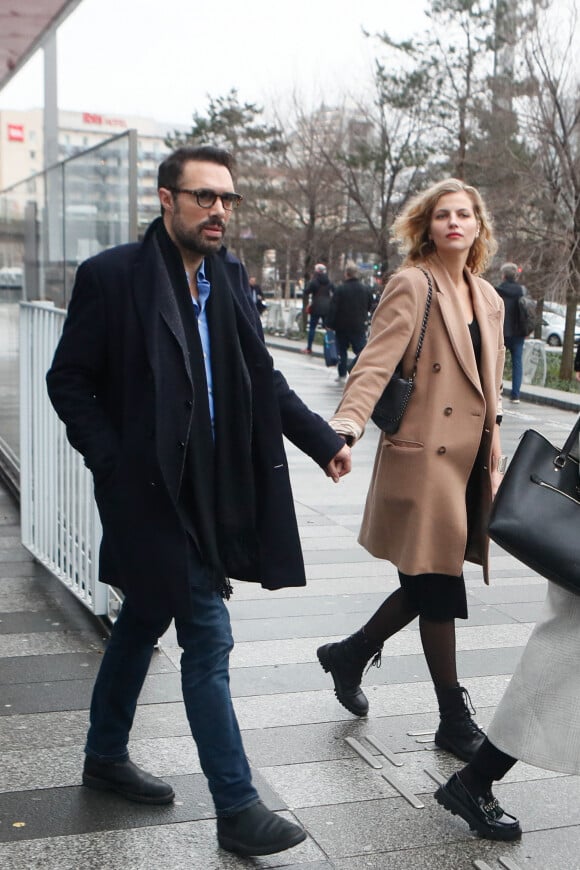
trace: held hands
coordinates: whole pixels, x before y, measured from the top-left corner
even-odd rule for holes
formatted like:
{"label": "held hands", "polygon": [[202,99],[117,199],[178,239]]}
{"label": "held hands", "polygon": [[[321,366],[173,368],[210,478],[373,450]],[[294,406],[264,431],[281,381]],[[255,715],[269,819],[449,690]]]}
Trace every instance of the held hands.
{"label": "held hands", "polygon": [[341,477],[347,474],[351,471],[351,450],[345,443],[342,447],[325,468],[325,474],[337,483]]}

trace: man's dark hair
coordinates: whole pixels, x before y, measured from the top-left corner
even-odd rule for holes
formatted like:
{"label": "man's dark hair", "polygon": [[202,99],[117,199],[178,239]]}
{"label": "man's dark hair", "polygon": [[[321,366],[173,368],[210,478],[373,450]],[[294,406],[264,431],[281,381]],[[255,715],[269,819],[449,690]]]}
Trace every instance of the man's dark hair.
{"label": "man's dark hair", "polygon": [[201,146],[182,146],[171,153],[159,166],[157,188],[178,188],[184,165],[189,161],[210,162],[226,167],[229,171],[233,173],[234,162],[232,154],[224,149],[208,145]]}

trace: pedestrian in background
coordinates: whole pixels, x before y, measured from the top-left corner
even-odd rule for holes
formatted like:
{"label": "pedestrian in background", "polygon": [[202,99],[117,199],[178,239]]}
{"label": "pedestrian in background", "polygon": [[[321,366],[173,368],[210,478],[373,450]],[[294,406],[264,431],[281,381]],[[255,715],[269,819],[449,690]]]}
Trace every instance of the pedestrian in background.
{"label": "pedestrian in background", "polygon": [[480,277],[495,249],[491,223],[479,191],[454,178],[445,180],[414,197],[394,222],[393,234],[407,256],[401,268],[388,283],[372,319],[369,340],[352,371],[331,425],[352,444],[361,437],[381,394],[400,362],[406,378],[411,374],[426,307],[429,275],[434,291],[414,388],[398,432],[380,437],[358,542],[375,557],[391,561],[397,568],[401,587],[392,593],[359,631],[342,641],[318,648],[320,665],[332,675],[338,700],[355,715],[365,716],[370,705],[359,684],[368,661],[378,662],[383,643],[418,617],[422,645],[438,701],[440,720],[434,739],[437,745],[468,761],[485,738],[467,707],[467,692],[457,681],[455,618],[468,618],[463,566],[465,559],[482,565],[484,578],[488,583],[488,516],[504,463],[500,449],[501,393],[504,358],[502,322],[503,304],[493,287]]}
{"label": "pedestrian in background", "polygon": [[306,354],[311,354],[317,326],[319,322],[324,326],[329,309],[331,297],[334,290],[334,286],[329,279],[326,266],[322,262],[315,265],[313,278],[306,287],[305,293],[307,309],[309,313],[309,322],[307,342],[307,346],[302,352]]}
{"label": "pedestrian in background", "polygon": [[253,300],[257,310],[260,315],[265,311],[267,306],[264,302],[264,299],[261,287],[257,282],[256,276],[252,276],[248,279]]}
{"label": "pedestrian in background", "polygon": [[358,269],[354,263],[348,263],[345,268],[345,281],[337,287],[331,299],[326,325],[335,331],[338,354],[338,380],[342,381],[346,380],[347,370],[348,350],[350,346],[357,357],[367,343],[367,322],[373,303],[373,294],[370,288],[358,280]]}
{"label": "pedestrian in background", "polygon": [[47,380],[50,399],[67,428],[68,440],[83,456],[92,473],[103,532],[100,554],[100,579],[122,589],[125,598],[110,637],[93,690],[82,784],[147,804],[167,804],[175,798],[171,785],[139,768],[129,759],[128,742],[136,707],[156,642],[174,619],[181,656],[182,691],[189,723],[216,808],[218,840],[222,848],[247,856],[275,853],[303,841],[305,831],[265,807],[254,787],[230,693],[229,656],[233,642],[226,599],[232,591],[228,577],[257,581],[268,589],[305,585],[305,574],[283,442],[283,434],[320,464],[335,481],[350,468],[349,450],[340,436],[305,406],[271,364],[243,265],[223,248],[223,238],[232,213],[243,198],[234,191],[231,156],[221,149],[202,146],[177,148],[159,167],[158,191],[162,215],[150,225],[142,243],[118,246],[86,261],[79,268],[63,332]]}
{"label": "pedestrian in background", "polygon": [[519,307],[519,300],[526,292],[526,288],[517,281],[519,270],[517,264],[508,262],[502,265],[501,272],[502,281],[496,288],[504,303],[505,310],[504,319],[504,344],[510,353],[512,365],[512,385],[510,401],[515,404],[520,403],[520,395],[523,373],[523,349],[526,336],[522,331]]}

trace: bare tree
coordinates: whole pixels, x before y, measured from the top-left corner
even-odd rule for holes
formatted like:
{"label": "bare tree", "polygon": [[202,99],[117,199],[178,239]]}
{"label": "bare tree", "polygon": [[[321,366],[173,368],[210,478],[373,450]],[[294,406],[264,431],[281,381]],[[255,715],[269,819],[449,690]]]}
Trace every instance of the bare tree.
{"label": "bare tree", "polygon": [[342,135],[339,141],[325,143],[324,150],[328,163],[344,190],[347,203],[346,221],[349,232],[369,237],[381,271],[386,273],[390,267],[389,229],[396,211],[415,188],[419,178],[423,180],[429,158],[434,152],[429,124],[429,91],[425,86],[424,71],[418,70],[392,72],[385,62],[376,61],[374,78],[374,99],[370,105],[359,102],[354,111],[344,114]]}
{"label": "bare tree", "polygon": [[325,158],[325,147],[339,135],[342,124],[342,110],[328,107],[323,104],[311,112],[304,111],[298,99],[294,97],[290,118],[284,123],[277,117],[277,125],[285,127],[283,146],[278,150],[269,167],[262,174],[261,213],[268,221],[284,230],[288,245],[298,250],[301,271],[305,280],[309,278],[316,260],[322,260],[330,264],[335,257],[336,243],[345,228],[345,214],[344,201],[337,186],[335,175]]}
{"label": "bare tree", "polygon": [[[569,25],[564,30],[558,21],[557,37],[546,20],[530,40],[526,55],[527,65],[536,85],[535,94],[525,101],[521,115],[526,134],[534,143],[535,157],[527,212],[526,231],[534,240],[538,256],[546,258],[553,268],[545,275],[549,290],[560,293],[567,306],[565,332],[560,374],[561,380],[569,380],[572,375],[574,336],[577,306],[580,299],[580,77],[574,61],[577,54],[577,10],[573,3]],[[562,32],[569,34],[562,40]]]}

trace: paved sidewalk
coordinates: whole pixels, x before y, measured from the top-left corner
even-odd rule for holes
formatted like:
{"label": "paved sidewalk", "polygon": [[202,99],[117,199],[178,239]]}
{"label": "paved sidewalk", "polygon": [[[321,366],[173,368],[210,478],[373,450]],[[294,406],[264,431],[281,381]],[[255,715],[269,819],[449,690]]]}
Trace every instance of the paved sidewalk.
{"label": "paved sidewalk", "polygon": [[[489,870],[580,870],[580,778],[558,775],[518,763],[496,793],[506,808],[521,818],[525,836],[519,844],[493,844],[473,836],[461,821],[444,812],[433,800],[434,777],[446,777],[461,764],[431,743],[438,715],[415,624],[385,645],[382,669],[372,669],[364,679],[372,708],[367,719],[357,720],[341,707],[316,660],[316,646],[358,628],[396,583],[395,570],[359,548],[356,538],[376,444],[372,425],[354,451],[355,470],[337,486],[290,444],[288,452],[309,583],[305,589],[267,593],[249,584],[237,584],[231,607],[236,645],[232,658],[232,692],[258,787],[269,806],[301,821],[308,833],[307,842],[288,852],[262,859],[242,860],[217,849],[213,809],[180,701],[179,652],[171,629],[155,655],[138,710],[131,747],[134,760],[173,783],[178,799],[171,807],[146,807],[83,789],[79,784],[90,691],[105,641],[105,632],[61,585],[37,566],[20,544],[19,511],[7,493],[0,491],[0,865],[13,870],[89,870],[114,867],[123,870],[222,870],[249,867],[313,870]],[[459,669],[484,727],[489,721],[530,632],[545,593],[545,582],[494,547],[491,587],[485,587],[475,566],[466,571],[471,618],[458,626]],[[341,390],[318,356],[304,357],[273,347],[276,362],[306,402],[327,418],[339,402]],[[563,441],[575,417],[570,411],[524,402],[506,409],[502,436],[506,452],[512,453],[521,432],[531,425],[557,441]],[[375,759],[373,767],[356,754],[346,738],[356,738]],[[394,777],[425,806],[414,808],[393,785]],[[393,766],[380,749],[387,749],[402,766]]]}

